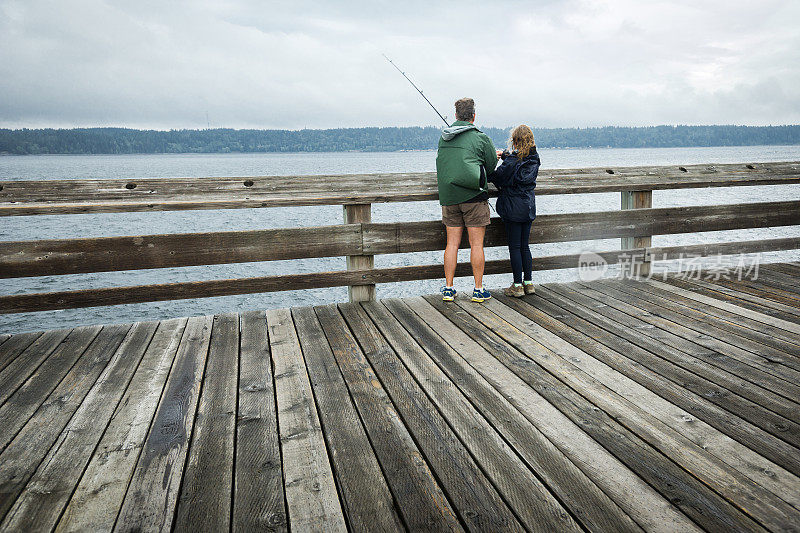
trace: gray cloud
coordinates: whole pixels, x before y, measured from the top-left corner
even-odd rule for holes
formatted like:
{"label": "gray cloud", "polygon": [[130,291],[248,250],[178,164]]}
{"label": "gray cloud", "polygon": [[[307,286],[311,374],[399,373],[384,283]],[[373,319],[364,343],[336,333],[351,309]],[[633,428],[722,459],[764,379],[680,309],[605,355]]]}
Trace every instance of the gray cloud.
{"label": "gray cloud", "polygon": [[384,51],[412,76],[444,114],[452,115],[451,102],[466,94],[476,99],[480,124],[503,126],[525,121],[542,127],[679,123],[779,124],[800,122],[800,3],[768,0],[755,4],[739,0],[695,2],[675,0],[658,2],[575,0],[435,3],[419,2],[270,2],[243,0],[184,2],[73,0],[0,0],[0,127],[64,127],[106,125],[161,128],[206,127],[206,112],[213,127],[300,128],[437,124],[437,117],[380,55]]}

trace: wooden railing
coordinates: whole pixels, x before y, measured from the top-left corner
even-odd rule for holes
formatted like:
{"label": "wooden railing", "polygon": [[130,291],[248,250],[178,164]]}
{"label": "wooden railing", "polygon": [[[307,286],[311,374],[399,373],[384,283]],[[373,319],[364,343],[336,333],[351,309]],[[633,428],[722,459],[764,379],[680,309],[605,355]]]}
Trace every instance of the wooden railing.
{"label": "wooden railing", "polygon": [[[445,231],[440,221],[371,223],[371,203],[401,202],[438,199],[434,173],[288,177],[11,181],[0,182],[0,216],[328,205],[343,205],[344,220],[342,225],[298,228],[13,242],[0,242],[0,278],[10,278],[310,258],[347,256],[347,270],[327,272],[1,296],[0,314],[349,285],[351,301],[374,299],[374,284],[443,277],[441,264],[374,269],[374,255],[445,249]],[[800,248],[800,238],[742,241],[686,246],[651,248],[651,236],[656,235],[796,225],[800,224],[800,201],[789,201],[669,208],[652,208],[652,190],[800,183],[800,162],[776,163],[543,170],[538,180],[537,195],[621,191],[621,211],[540,215],[532,227],[531,243],[545,243],[620,238],[622,247],[643,258],[642,274],[648,272],[650,258],[671,259],[689,255],[737,254]],[[577,267],[579,255],[535,257],[536,270]],[[506,245],[503,223],[495,218],[487,230],[486,247]],[[486,274],[510,272],[508,260],[487,261]],[[610,264],[618,262],[619,250],[597,252]],[[470,275],[469,263],[458,264],[457,276]]]}

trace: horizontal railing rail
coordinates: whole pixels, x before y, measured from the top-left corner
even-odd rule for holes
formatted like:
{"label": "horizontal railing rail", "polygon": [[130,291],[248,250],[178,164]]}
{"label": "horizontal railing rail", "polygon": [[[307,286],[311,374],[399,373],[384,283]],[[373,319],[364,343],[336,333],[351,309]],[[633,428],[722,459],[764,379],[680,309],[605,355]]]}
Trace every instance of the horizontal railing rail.
{"label": "horizontal railing rail", "polygon": [[[438,200],[435,173],[426,173],[230,178],[170,178],[11,181],[0,181],[0,216],[180,210],[254,208],[317,205],[343,205]],[[537,185],[538,195],[635,191],[715,187],[766,185],[800,183],[800,162],[701,165],[542,170]]]}
{"label": "horizontal railing rail", "polygon": [[[0,314],[326,287],[349,286],[352,300],[373,299],[375,283],[442,278],[442,264],[373,268],[374,255],[443,250],[446,232],[440,221],[371,223],[370,203],[438,199],[434,174],[425,173],[298,177],[13,181],[0,182],[0,216],[160,210],[265,207],[295,205],[344,204],[344,224],[332,226],[71,239],[0,242],[0,278],[13,278],[347,256],[347,270],[340,271],[118,287],[0,296]],[[558,194],[621,191],[621,211],[540,215],[531,229],[532,244],[619,238],[627,256],[639,256],[643,275],[648,272],[652,261],[689,257],[800,249],[800,237],[668,247],[651,247],[651,236],[660,235],[800,225],[800,201],[777,201],[742,204],[652,208],[652,190],[755,185],[800,184],[800,162],[558,170],[542,171],[536,194]],[[533,268],[541,270],[578,267],[579,255],[537,256]],[[502,221],[493,218],[484,243],[488,248],[507,244]],[[509,261],[488,261],[486,274],[510,272]],[[620,250],[596,252],[610,264],[620,261]],[[458,264],[457,275],[470,275],[469,263]]]}
{"label": "horizontal railing rail", "polygon": [[[362,255],[374,255],[442,250],[446,242],[445,230],[440,221],[368,223],[266,230],[150,235],[80,239],[0,242],[0,278],[7,278],[222,264]],[[647,208],[633,210],[540,215],[532,227],[530,240],[533,244],[726,230],[800,225],[800,201],[775,202],[665,208]],[[493,218],[487,230],[484,244],[487,248],[506,245],[504,227],[500,218]],[[461,244],[468,246],[466,235]]]}
{"label": "horizontal railing rail", "polygon": [[[318,272],[312,273],[146,285],[6,296],[0,297],[0,313],[15,313],[188,299],[346,286],[363,286],[381,283],[399,282],[443,278],[442,264],[435,264],[347,271]],[[607,264],[614,265],[634,257],[651,257],[655,260],[670,260],[721,255],[729,255],[800,249],[800,237],[635,249],[596,252]],[[575,268],[579,263],[581,254],[534,257],[533,268],[538,271]],[[506,260],[492,260],[485,263],[485,274],[501,274],[511,272],[510,262]],[[457,265],[456,277],[471,276],[471,264],[464,262]]]}

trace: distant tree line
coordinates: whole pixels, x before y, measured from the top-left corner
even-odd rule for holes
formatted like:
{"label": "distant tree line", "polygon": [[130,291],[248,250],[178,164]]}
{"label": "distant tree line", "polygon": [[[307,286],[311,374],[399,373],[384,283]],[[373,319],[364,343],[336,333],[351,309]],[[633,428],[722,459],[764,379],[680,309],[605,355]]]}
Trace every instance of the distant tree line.
{"label": "distant tree line", "polygon": [[[441,130],[433,127],[369,127],[369,128],[282,130],[246,130],[222,129],[158,131],[114,128],[42,129],[0,129],[0,154],[111,154],[166,153],[298,152],[379,151],[416,150],[436,149]],[[541,147],[559,148],[613,147],[618,148],[661,147],[770,145],[800,144],[800,125],[770,126],[748,126],[717,125],[713,126],[673,126],[534,129],[537,145]],[[509,134],[509,128],[483,128],[498,147],[505,147]]]}

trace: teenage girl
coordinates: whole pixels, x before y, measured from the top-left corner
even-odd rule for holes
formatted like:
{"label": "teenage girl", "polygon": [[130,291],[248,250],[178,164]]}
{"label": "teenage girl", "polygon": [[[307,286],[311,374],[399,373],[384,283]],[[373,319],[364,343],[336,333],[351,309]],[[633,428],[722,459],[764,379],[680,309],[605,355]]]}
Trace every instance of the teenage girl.
{"label": "teenage girl", "polygon": [[536,218],[535,197],[535,188],[540,162],[531,128],[526,125],[520,125],[512,130],[509,142],[512,153],[497,151],[503,162],[489,178],[500,190],[496,205],[497,212],[504,222],[513,274],[513,284],[503,291],[508,296],[521,297],[535,292],[532,281],[532,258],[529,246],[529,239],[532,221]]}

